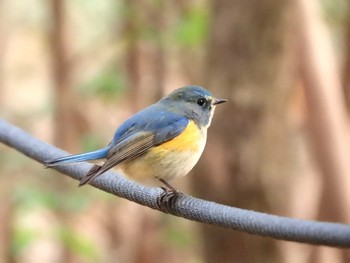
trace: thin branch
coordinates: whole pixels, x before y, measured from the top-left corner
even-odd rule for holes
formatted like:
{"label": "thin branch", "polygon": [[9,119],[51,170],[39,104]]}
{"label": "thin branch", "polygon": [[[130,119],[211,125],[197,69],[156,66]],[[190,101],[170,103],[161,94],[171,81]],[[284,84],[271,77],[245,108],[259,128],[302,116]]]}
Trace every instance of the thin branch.
{"label": "thin branch", "polygon": [[[310,221],[277,216],[231,207],[200,199],[195,198],[187,195],[181,195],[177,200],[171,210],[170,214],[189,219],[194,221],[211,224],[217,226],[241,231],[257,235],[265,236],[283,240],[338,247],[350,247],[350,226],[343,224]],[[91,185],[104,191],[148,207],[159,210],[157,206],[157,199],[163,191],[159,188],[152,188],[143,186],[128,180],[114,172],[106,172],[91,183]],[[58,157],[67,153],[52,146],[33,137],[24,131],[3,120],[0,119],[0,142],[1,142],[42,163],[44,160]],[[91,164],[83,163],[83,164],[61,167],[57,167],[57,170],[79,181],[87,171],[91,168]]]}

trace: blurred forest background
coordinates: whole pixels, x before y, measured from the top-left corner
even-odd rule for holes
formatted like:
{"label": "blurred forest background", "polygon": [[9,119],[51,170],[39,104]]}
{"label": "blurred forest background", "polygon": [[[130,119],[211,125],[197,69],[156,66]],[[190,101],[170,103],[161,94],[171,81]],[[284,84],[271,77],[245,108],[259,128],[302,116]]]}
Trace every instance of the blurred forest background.
{"label": "blurred forest background", "polygon": [[[350,180],[348,117],[350,101],[350,4],[344,0],[235,0],[190,0],[184,1],[140,0],[0,0],[0,115],[37,137],[73,153],[95,149],[107,145],[118,125],[134,113],[176,88],[189,84],[203,85],[219,98],[227,98],[229,102],[218,108],[208,135],[207,149],[191,176],[172,182],[183,192],[205,199],[242,208],[298,218],[350,223]],[[342,250],[278,241],[191,222],[155,211],[115,197],[88,186],[78,189],[76,182],[25,157],[15,151],[0,145],[0,262],[153,262],[193,262],[350,262],[350,256]]]}

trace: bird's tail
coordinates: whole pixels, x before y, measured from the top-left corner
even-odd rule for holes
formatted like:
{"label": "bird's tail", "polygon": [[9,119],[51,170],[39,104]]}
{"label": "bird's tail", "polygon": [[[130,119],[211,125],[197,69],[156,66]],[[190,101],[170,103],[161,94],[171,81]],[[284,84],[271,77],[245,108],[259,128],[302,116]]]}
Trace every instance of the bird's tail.
{"label": "bird's tail", "polygon": [[60,165],[64,165],[76,163],[85,161],[94,160],[105,158],[110,148],[106,147],[95,151],[84,153],[66,156],[51,160],[48,160],[44,162],[45,166],[47,167],[51,167]]}

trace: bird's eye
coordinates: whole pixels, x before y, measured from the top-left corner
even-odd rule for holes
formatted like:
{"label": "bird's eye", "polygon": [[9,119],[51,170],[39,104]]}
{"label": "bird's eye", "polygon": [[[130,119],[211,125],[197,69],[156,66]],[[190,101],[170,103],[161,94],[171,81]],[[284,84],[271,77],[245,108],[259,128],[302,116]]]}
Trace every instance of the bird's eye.
{"label": "bird's eye", "polygon": [[201,98],[197,100],[197,104],[200,106],[203,106],[206,102],[207,101],[203,98]]}

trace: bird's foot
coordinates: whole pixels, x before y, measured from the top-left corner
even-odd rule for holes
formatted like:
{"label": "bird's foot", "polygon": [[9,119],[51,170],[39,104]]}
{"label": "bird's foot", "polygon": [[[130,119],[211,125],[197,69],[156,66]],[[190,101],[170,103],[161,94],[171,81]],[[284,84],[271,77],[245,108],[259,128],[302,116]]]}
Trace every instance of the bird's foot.
{"label": "bird's foot", "polygon": [[167,187],[162,187],[160,188],[164,191],[163,192],[157,199],[157,205],[159,209],[165,212],[170,213],[173,209],[177,199],[182,193],[177,191],[177,190],[164,180],[162,179],[158,179]]}
{"label": "bird's foot", "polygon": [[179,196],[180,193],[174,189],[171,189],[166,187],[161,187],[161,188],[163,191],[163,193],[157,198],[157,202],[158,208],[162,210],[163,211],[168,212],[168,213],[172,211],[174,207],[176,201]]}

